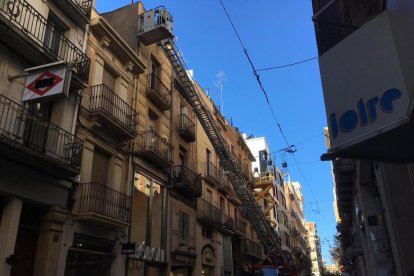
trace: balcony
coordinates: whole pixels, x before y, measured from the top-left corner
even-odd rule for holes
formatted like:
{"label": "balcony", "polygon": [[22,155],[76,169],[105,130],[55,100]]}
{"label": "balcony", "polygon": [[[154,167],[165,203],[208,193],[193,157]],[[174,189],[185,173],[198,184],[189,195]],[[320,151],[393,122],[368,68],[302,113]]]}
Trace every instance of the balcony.
{"label": "balcony", "polygon": [[354,170],[354,164],[353,160],[348,159],[344,159],[340,158],[332,161],[333,165],[334,172],[349,172]]}
{"label": "balcony", "polygon": [[137,153],[153,163],[157,166],[163,168],[167,168],[172,166],[172,156],[173,148],[170,143],[168,143],[167,139],[163,138],[157,133],[153,130],[147,130],[139,133],[137,142],[138,144]]}
{"label": "balcony", "polygon": [[237,205],[241,205],[241,201],[235,189],[230,189],[230,190],[227,197],[228,197],[228,198],[233,204]]}
{"label": "balcony", "polygon": [[241,253],[258,259],[263,259],[263,246],[258,243],[252,240],[248,239],[243,239],[241,245]]}
{"label": "balcony", "polygon": [[128,225],[130,222],[130,211],[131,197],[115,190],[103,184],[95,182],[89,183],[81,183],[77,191],[78,211],[80,218],[86,220],[98,223],[122,227]]}
{"label": "balcony", "polygon": [[242,165],[242,171],[243,175],[248,182],[250,181],[251,174],[251,170],[249,170],[249,166],[247,164],[243,164],[245,165]]}
{"label": "balcony", "polygon": [[221,215],[222,219],[222,229],[220,229],[224,232],[229,233],[231,234],[234,233],[235,229],[235,224],[234,219],[227,215],[222,213]]}
{"label": "balcony", "polygon": [[0,33],[2,33],[0,40],[12,50],[25,57],[34,65],[41,65],[59,60],[63,60],[73,64],[76,72],[75,76],[79,77],[85,84],[88,80],[90,59],[62,33],[53,27],[48,20],[26,1],[22,0],[11,0],[9,1],[0,1]]}
{"label": "balcony", "polygon": [[52,0],[59,8],[67,14],[69,18],[70,18],[77,23],[77,24],[82,26],[90,21],[92,6],[92,0]]}
{"label": "balcony", "polygon": [[187,167],[182,165],[172,167],[172,179],[174,184],[173,188],[178,192],[194,198],[200,197],[202,194],[202,190],[201,175],[195,173]]}
{"label": "balcony", "polygon": [[225,195],[229,195],[231,193],[232,187],[231,183],[230,182],[227,177],[223,176],[222,180],[219,185],[218,188],[218,189],[221,193]]}
{"label": "balcony", "polygon": [[90,99],[89,108],[91,116],[96,118],[100,125],[104,126],[106,129],[111,130],[119,137],[126,137],[131,139],[137,136],[138,115],[137,112],[122,99],[106,86],[102,84],[90,88]]}
{"label": "balcony", "polygon": [[250,173],[250,180],[248,181],[248,185],[249,184],[251,189],[254,189],[256,185],[256,178],[255,178],[253,173]]}
{"label": "balcony", "polygon": [[178,132],[183,139],[187,142],[190,143],[195,141],[196,139],[196,126],[194,122],[188,115],[184,114],[180,114],[179,117],[179,121]]}
{"label": "balcony", "polygon": [[222,222],[221,217],[221,213],[220,209],[216,207],[212,204],[204,199],[199,198],[197,201],[197,219],[202,222],[213,227],[221,227]]}
{"label": "balcony", "polygon": [[360,27],[385,9],[386,1],[382,0],[371,1],[369,5],[362,6],[356,3],[358,1],[341,1],[319,0],[312,0],[314,13],[313,18],[319,55],[322,55],[341,41],[343,40]]}
{"label": "balcony", "polygon": [[245,236],[246,234],[246,223],[245,221],[241,219],[236,217],[234,221],[235,228],[235,232],[241,236]]}
{"label": "balcony", "polygon": [[220,186],[222,178],[222,175],[219,169],[211,162],[207,162],[202,164],[202,174],[205,180],[212,185],[217,187]]}
{"label": "balcony", "polygon": [[171,91],[161,80],[156,74],[152,73],[151,73],[147,75],[147,83],[148,85],[145,92],[147,97],[162,111],[168,110],[170,108],[171,96]]}
{"label": "balcony", "polygon": [[83,146],[83,142],[67,131],[35,114],[24,107],[0,94],[0,147],[3,154],[15,160],[40,170],[62,177],[70,177],[79,174],[80,170]]}

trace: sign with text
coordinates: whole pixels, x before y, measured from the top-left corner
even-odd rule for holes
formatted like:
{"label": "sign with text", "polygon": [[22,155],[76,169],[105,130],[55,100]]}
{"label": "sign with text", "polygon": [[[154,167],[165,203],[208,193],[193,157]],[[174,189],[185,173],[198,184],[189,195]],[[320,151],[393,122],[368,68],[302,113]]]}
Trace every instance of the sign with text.
{"label": "sign with text", "polygon": [[414,41],[414,37],[411,30],[405,32],[410,38],[407,43],[400,41],[400,36],[395,35],[396,29],[402,32],[405,27],[394,15],[384,12],[364,25],[319,58],[321,76],[330,136],[331,152],[343,150],[401,126],[407,123],[411,113],[414,88],[414,82],[412,76],[414,72],[414,55],[410,47]]}
{"label": "sign with text", "polygon": [[121,254],[124,255],[131,254],[135,254],[136,252],[136,243],[132,242],[130,243],[122,243],[121,248]]}

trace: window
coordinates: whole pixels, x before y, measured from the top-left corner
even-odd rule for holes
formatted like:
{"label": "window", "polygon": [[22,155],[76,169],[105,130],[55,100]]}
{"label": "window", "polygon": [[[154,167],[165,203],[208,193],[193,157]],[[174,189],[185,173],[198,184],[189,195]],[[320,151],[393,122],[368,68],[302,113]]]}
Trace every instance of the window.
{"label": "window", "polygon": [[179,229],[179,236],[180,240],[187,241],[189,241],[189,215],[181,211],[180,210],[178,215]]}
{"label": "window", "polygon": [[91,179],[92,182],[97,182],[102,184],[107,185],[109,167],[110,155],[99,149],[99,148],[95,147],[95,150],[93,156]]}
{"label": "window", "polygon": [[108,67],[104,67],[103,74],[102,83],[108,87],[111,90],[115,92],[115,86],[117,77],[115,73],[109,68]]}
{"label": "window", "polygon": [[203,227],[202,228],[202,236],[206,239],[213,239],[213,230],[209,228]]}

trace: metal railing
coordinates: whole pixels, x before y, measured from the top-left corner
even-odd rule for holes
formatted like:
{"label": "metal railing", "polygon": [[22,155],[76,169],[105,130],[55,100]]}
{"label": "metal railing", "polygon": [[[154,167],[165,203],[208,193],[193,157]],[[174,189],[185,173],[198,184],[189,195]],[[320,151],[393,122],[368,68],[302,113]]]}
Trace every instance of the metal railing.
{"label": "metal railing", "polygon": [[65,1],[69,1],[75,4],[75,5],[78,9],[83,14],[88,18],[89,18],[91,13],[92,7],[92,0],[67,0]]}
{"label": "metal railing", "polygon": [[79,213],[94,213],[99,215],[126,223],[130,223],[130,207],[131,197],[123,193],[117,191],[103,184],[95,182],[88,183],[82,183],[78,188],[77,192],[79,195]]}
{"label": "metal railing", "polygon": [[237,231],[241,233],[246,234],[246,223],[245,221],[241,219],[236,217],[234,221],[235,229]]}
{"label": "metal railing", "polygon": [[13,145],[23,146],[28,151],[51,159],[63,165],[68,166],[77,171],[80,171],[83,145],[83,141],[56,125],[48,121],[19,104],[0,94],[0,136],[5,141]]}
{"label": "metal railing", "polygon": [[172,151],[173,149],[171,145],[167,140],[168,139],[163,138],[157,133],[153,130],[147,130],[139,133],[139,137],[138,141],[139,151],[151,151],[162,157],[164,159],[169,162],[172,162]]}
{"label": "metal railing", "polygon": [[220,209],[216,207],[211,203],[205,200],[206,199],[199,198],[197,201],[197,217],[202,220],[214,225],[220,226],[222,223],[221,217],[221,213]]}
{"label": "metal railing", "polygon": [[242,254],[247,254],[262,259],[263,257],[263,247],[258,243],[252,240],[248,239],[243,239],[241,245],[241,250]]}
{"label": "metal railing", "polygon": [[334,169],[349,169],[347,170],[353,169],[354,162],[352,161],[354,160],[346,159],[336,159],[332,161]]}
{"label": "metal railing", "polygon": [[198,196],[201,196],[202,191],[202,187],[201,178],[200,174],[197,174],[184,165],[180,165],[172,167],[172,174],[173,180],[175,184],[180,183],[185,187],[179,187],[182,188],[186,188],[191,191]]}
{"label": "metal railing", "polygon": [[206,178],[211,179],[218,183],[220,183],[222,176],[222,175],[219,169],[211,162],[201,163],[202,167],[202,175]]}
{"label": "metal railing", "polygon": [[233,231],[235,228],[235,224],[234,219],[230,217],[230,216],[223,213],[222,214],[222,227],[229,230]]}
{"label": "metal railing", "polygon": [[78,75],[85,83],[88,79],[90,60],[86,55],[67,38],[65,36],[62,32],[58,31],[55,27],[32,6],[27,2],[23,0],[9,0],[7,1],[0,1],[0,17],[2,17],[13,25],[29,38],[56,58],[62,60],[72,63],[75,67]]}
{"label": "metal railing", "polygon": [[147,74],[147,86],[146,91],[151,91],[155,92],[165,105],[170,105],[171,97],[170,89],[167,87],[155,73],[151,73]]}
{"label": "metal railing", "polygon": [[97,85],[90,88],[90,110],[93,111],[99,110],[103,112],[108,116],[115,120],[128,129],[137,134],[138,118],[138,113],[129,105],[113,91],[103,84],[100,85]]}
{"label": "metal railing", "polygon": [[195,137],[195,125],[194,121],[187,115],[185,114],[179,114],[179,133],[186,133],[191,135]]}
{"label": "metal railing", "polygon": [[220,191],[225,194],[229,194],[233,188],[231,184],[226,176],[223,176],[219,186],[218,187],[219,191]]}

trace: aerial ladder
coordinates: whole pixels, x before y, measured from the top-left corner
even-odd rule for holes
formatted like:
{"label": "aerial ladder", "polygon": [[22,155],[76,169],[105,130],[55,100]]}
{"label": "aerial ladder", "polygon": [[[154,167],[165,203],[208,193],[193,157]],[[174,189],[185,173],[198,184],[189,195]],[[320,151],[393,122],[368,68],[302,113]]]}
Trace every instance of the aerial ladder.
{"label": "aerial ladder", "polygon": [[256,231],[258,236],[261,241],[268,256],[281,256],[281,250],[276,232],[272,228],[250,190],[248,183],[241,173],[240,169],[233,160],[224,140],[210,111],[206,106],[196,89],[193,81],[188,74],[186,66],[184,61],[172,38],[172,17],[164,7],[159,7],[146,12],[140,16],[139,21],[138,36],[144,44],[148,45],[156,42],[163,50],[171,63],[174,71],[183,88],[182,95],[190,104],[216,152],[221,162],[221,164],[241,201],[243,210]]}

